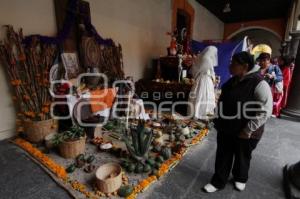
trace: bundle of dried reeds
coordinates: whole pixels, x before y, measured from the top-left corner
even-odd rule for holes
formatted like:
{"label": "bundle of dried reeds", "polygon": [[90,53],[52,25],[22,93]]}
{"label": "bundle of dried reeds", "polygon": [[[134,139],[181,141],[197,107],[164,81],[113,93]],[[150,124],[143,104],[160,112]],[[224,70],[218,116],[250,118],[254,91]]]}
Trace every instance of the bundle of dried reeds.
{"label": "bundle of dried reeds", "polygon": [[2,65],[6,69],[10,83],[13,89],[14,93],[13,99],[19,112],[18,117],[23,120],[40,121],[50,119],[50,111],[51,97],[49,91],[50,82],[49,81],[49,74],[50,68],[53,64],[57,53],[57,46],[53,45],[43,44],[37,40],[33,40],[30,45],[26,46],[22,44],[23,37],[22,30],[15,32],[12,26],[6,26],[6,38],[0,42],[0,61]]}

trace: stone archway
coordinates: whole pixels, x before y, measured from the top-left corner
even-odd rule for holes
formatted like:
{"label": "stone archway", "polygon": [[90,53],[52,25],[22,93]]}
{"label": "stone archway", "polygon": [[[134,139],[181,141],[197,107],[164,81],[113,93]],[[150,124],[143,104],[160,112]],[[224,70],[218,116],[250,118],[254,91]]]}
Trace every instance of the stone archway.
{"label": "stone archway", "polygon": [[275,32],[269,29],[261,27],[248,27],[243,29],[242,29],[230,35],[227,39],[234,41],[239,41],[243,39],[246,35],[250,39],[253,46],[255,46],[259,44],[266,44],[272,48],[272,56],[278,56],[280,55],[281,43],[282,40],[280,36]]}

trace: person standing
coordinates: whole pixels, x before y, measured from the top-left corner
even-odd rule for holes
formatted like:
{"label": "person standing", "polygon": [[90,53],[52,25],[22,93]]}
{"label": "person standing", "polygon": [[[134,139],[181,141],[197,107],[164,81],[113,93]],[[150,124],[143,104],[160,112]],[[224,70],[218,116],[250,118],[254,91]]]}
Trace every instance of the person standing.
{"label": "person standing", "polygon": [[281,105],[283,97],[283,76],[281,70],[278,65],[273,65],[271,62],[271,55],[268,53],[261,53],[258,58],[260,67],[261,74],[263,75],[265,79],[269,84],[272,90],[274,103],[273,108],[273,114],[277,117],[280,115]]}
{"label": "person standing", "polygon": [[282,73],[278,65],[273,65],[271,62],[271,55],[268,53],[261,53],[258,58],[259,62],[259,66],[261,67],[261,73],[264,77],[271,87],[281,82],[282,82],[283,78]]}
{"label": "person standing", "polygon": [[281,69],[283,77],[283,99],[281,103],[281,108],[285,108],[287,103],[288,96],[290,84],[291,83],[292,71],[292,65],[294,61],[294,58],[289,56],[284,56],[279,59],[279,65]]}
{"label": "person standing", "polygon": [[271,59],[271,63],[274,65],[279,65],[279,61],[280,57],[276,57],[278,56],[274,57]]}
{"label": "person standing", "polygon": [[189,97],[189,101],[190,105],[188,111],[188,116],[192,116],[196,119],[207,120],[209,115],[213,115],[216,104],[215,101],[215,96],[214,85],[215,75],[214,68],[218,63],[218,54],[217,56],[218,51],[216,47],[212,46],[208,46],[196,57],[195,62],[192,67],[192,73],[194,80],[195,78],[195,83],[192,88]]}
{"label": "person standing", "polygon": [[253,56],[247,52],[242,52],[234,55],[230,67],[230,72],[232,76],[222,87],[222,92],[218,104],[217,116],[214,120],[215,128],[217,131],[217,148],[215,166],[215,172],[210,183],[204,186],[204,191],[210,193],[224,188],[232,171],[234,179],[234,185],[237,190],[242,191],[245,189],[249,171],[252,152],[256,147],[264,132],[264,125],[272,112],[272,96],[270,87],[261,74],[256,69]]}

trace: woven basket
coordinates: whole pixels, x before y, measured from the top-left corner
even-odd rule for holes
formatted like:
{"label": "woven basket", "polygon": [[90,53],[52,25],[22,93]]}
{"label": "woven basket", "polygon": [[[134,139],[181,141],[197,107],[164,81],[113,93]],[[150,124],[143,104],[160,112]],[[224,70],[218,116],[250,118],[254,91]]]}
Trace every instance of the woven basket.
{"label": "woven basket", "polygon": [[[97,183],[97,187],[101,192],[106,193],[111,193],[118,190],[121,187],[122,183],[122,170],[121,166],[115,163],[108,163],[99,167],[96,172]],[[113,177],[111,177],[109,176],[113,174],[114,174]]]}
{"label": "woven basket", "polygon": [[33,142],[35,143],[42,142],[46,136],[50,134],[51,133],[57,132],[58,126],[56,121],[52,119],[48,119],[50,120],[38,121],[26,121],[28,120],[23,121],[23,125],[26,137],[29,142]]}
{"label": "woven basket", "polygon": [[74,141],[65,141],[59,145],[59,151],[61,156],[68,159],[71,158],[76,158],[79,154],[83,154],[85,151],[86,136]]}

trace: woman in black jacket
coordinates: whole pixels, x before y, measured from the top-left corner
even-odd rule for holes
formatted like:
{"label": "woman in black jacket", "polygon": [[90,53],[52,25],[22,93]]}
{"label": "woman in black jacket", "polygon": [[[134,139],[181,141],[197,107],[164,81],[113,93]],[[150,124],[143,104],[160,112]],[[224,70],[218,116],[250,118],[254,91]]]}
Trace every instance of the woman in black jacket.
{"label": "woman in black jacket", "polygon": [[222,93],[219,99],[218,106],[217,117],[214,121],[217,132],[217,147],[215,167],[215,173],[210,183],[204,187],[204,191],[211,193],[224,188],[228,180],[231,170],[233,175],[236,189],[242,191],[245,189],[248,178],[248,174],[252,152],[256,147],[264,131],[264,124],[271,115],[273,102],[270,88],[268,84],[255,66],[253,56],[247,52],[242,52],[234,55],[230,66],[230,70],[232,77],[222,86]]}

